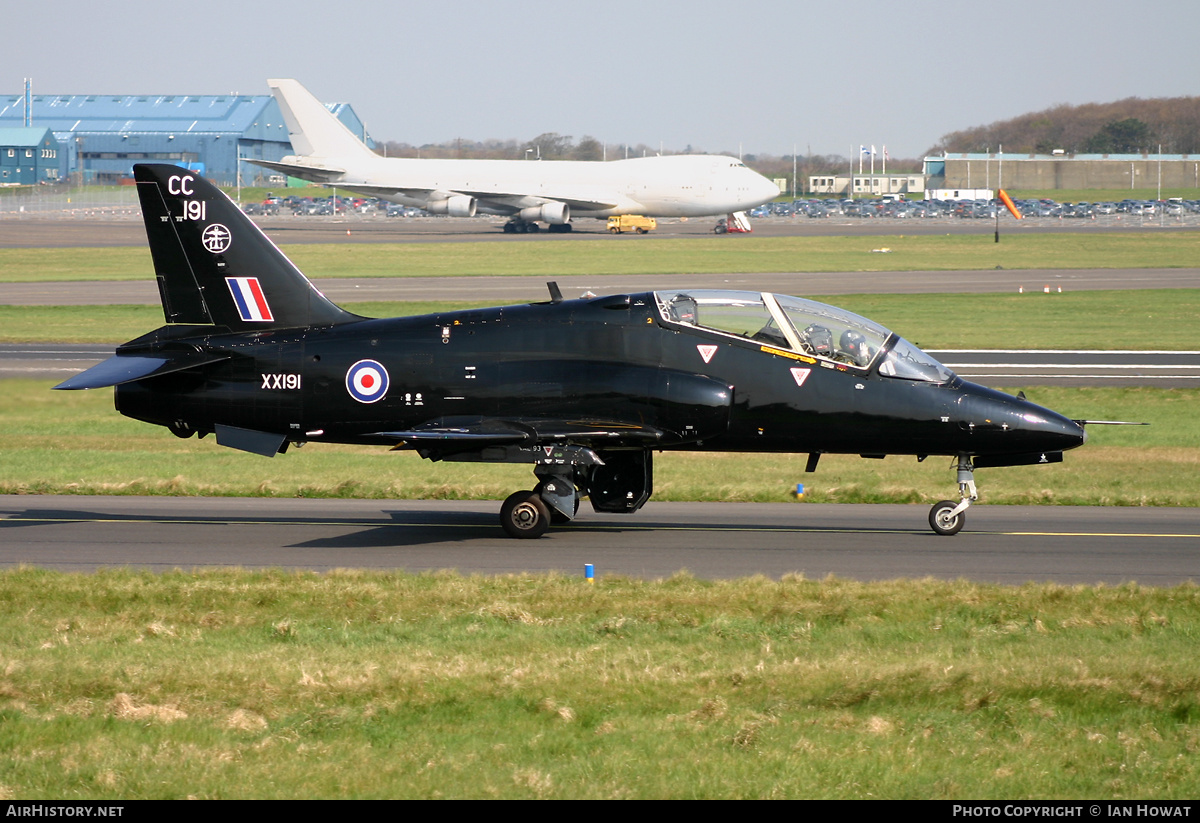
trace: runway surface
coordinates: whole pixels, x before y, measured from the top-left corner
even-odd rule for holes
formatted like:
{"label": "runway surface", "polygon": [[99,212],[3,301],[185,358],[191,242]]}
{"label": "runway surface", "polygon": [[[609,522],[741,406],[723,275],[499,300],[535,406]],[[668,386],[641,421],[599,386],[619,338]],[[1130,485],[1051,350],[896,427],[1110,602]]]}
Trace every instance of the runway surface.
{"label": "runway surface", "polygon": [[484,574],[554,571],[579,576],[588,562],[598,573],[658,579],[684,569],[704,579],[796,573],[817,579],[830,575],[862,581],[929,577],[1013,584],[1033,581],[1115,585],[1131,581],[1165,587],[1199,578],[1200,509],[973,506],[965,529],[957,537],[937,537],[926,526],[927,505],[882,505],[651,503],[634,515],[598,515],[589,510],[570,526],[553,529],[540,541],[505,538],[497,521],[498,502],[31,496],[0,496],[0,566],[27,564],[82,572],[117,566],[159,570],[233,566],[297,568],[319,570],[348,567],[416,571],[445,569]]}

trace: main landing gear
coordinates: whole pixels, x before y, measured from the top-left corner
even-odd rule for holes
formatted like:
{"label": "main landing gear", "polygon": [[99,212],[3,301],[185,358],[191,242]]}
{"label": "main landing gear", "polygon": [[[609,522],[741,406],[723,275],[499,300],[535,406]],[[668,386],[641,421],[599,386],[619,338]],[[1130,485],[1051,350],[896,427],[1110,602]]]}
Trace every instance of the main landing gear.
{"label": "main landing gear", "polygon": [[551,517],[548,506],[537,491],[533,490],[517,491],[509,496],[502,505],[500,514],[501,524],[506,533],[511,537],[522,539],[531,539],[541,537],[549,528]]}
{"label": "main landing gear", "polygon": [[[504,233],[538,233],[541,229],[540,225],[536,222],[513,218],[506,222],[503,226]],[[569,223],[561,224],[549,224],[547,230],[551,233],[564,233],[572,231],[572,225]]]}
{"label": "main landing gear", "polygon": [[543,536],[551,525],[560,525],[572,521],[579,510],[580,494],[576,487],[576,473],[570,467],[556,466],[537,466],[534,471],[539,480],[534,490],[525,490],[512,493],[502,504],[500,515],[501,525],[509,536],[520,539],[534,539]]}
{"label": "main landing gear", "polygon": [[551,525],[561,525],[572,521],[578,513],[582,496],[587,496],[594,510],[603,513],[631,513],[641,508],[652,494],[652,452],[644,449],[617,450],[598,453],[586,447],[564,445],[552,447],[539,446],[536,450],[544,456],[535,463],[534,472],[538,481],[534,489],[515,492],[504,501],[500,514],[501,525],[509,536],[520,539],[533,539],[543,536]]}
{"label": "main landing gear", "polygon": [[929,515],[929,523],[933,531],[939,535],[955,535],[962,529],[965,523],[965,511],[978,497],[973,477],[973,466],[970,456],[960,454],[957,465],[957,475],[961,499],[958,503],[948,500],[940,501],[931,508]]}

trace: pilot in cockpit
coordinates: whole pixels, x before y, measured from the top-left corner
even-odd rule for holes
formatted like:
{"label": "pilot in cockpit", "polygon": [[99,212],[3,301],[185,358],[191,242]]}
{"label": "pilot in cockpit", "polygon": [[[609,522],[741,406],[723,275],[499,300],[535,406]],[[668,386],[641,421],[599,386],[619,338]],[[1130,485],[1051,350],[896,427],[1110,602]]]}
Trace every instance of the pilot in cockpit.
{"label": "pilot in cockpit", "polygon": [[837,358],[856,366],[863,367],[870,363],[873,354],[864,335],[851,329],[847,329],[840,337]]}

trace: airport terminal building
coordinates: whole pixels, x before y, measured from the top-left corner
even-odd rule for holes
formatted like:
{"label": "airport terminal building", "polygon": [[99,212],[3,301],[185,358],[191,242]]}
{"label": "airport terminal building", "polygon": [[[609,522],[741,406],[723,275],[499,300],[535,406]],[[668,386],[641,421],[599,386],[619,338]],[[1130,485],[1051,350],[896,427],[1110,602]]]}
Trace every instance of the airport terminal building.
{"label": "airport terminal building", "polygon": [[[293,152],[279,106],[271,95],[124,95],[80,94],[76,95],[33,95],[30,109],[33,130],[49,130],[55,142],[56,177],[86,183],[115,183],[132,178],[133,163],[160,162],[186,166],[223,185],[255,185],[283,184],[277,173],[240,161],[250,159],[278,160]],[[0,95],[0,134],[24,130],[24,96],[20,94]],[[353,132],[374,147],[362,123],[348,103],[326,105]],[[8,155],[8,148],[24,151],[20,146],[0,146],[0,155]]]}

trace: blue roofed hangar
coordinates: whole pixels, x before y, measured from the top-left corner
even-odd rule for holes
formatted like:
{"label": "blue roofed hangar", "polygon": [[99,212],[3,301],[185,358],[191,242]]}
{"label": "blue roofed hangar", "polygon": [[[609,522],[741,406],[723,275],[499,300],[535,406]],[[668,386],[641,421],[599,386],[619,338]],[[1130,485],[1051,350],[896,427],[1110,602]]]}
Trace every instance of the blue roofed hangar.
{"label": "blue roofed hangar", "polygon": [[[246,159],[278,160],[293,153],[284,119],[272,95],[32,95],[30,109],[32,129],[24,129],[24,94],[0,95],[0,133],[6,140],[29,139],[15,132],[49,132],[54,144],[55,178],[67,178],[86,183],[114,183],[131,178],[133,163],[162,162],[188,166],[221,185],[246,185],[277,183],[271,171],[239,161]],[[353,132],[373,146],[363,124],[348,103],[326,105]],[[0,141],[0,164],[7,159],[25,159],[23,152],[36,147]],[[46,168],[38,167],[31,182],[50,180]],[[11,147],[14,157],[6,157]],[[10,167],[0,165],[0,173]]]}

